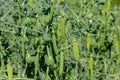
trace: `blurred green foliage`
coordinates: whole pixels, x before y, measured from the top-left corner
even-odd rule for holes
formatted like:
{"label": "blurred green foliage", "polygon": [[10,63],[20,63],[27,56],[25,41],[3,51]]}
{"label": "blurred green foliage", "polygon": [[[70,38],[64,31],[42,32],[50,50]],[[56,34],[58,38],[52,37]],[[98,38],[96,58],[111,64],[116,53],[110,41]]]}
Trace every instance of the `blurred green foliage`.
{"label": "blurred green foliage", "polygon": [[120,79],[120,74],[119,70],[120,64],[120,16],[120,7],[119,9],[120,0],[0,0],[0,80],[6,79],[11,80],[11,79],[15,80],[19,79],[20,80],[91,80],[110,80],[114,79],[116,80]]}

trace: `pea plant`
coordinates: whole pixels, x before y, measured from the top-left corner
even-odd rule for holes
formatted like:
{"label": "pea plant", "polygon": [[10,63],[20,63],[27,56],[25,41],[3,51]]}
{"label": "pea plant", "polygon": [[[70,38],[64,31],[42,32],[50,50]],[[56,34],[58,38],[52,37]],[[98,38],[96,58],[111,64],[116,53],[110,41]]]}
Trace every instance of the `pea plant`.
{"label": "pea plant", "polygon": [[115,0],[116,1],[110,0],[0,0],[0,80],[119,80],[120,78],[120,45],[120,10],[119,1]]}

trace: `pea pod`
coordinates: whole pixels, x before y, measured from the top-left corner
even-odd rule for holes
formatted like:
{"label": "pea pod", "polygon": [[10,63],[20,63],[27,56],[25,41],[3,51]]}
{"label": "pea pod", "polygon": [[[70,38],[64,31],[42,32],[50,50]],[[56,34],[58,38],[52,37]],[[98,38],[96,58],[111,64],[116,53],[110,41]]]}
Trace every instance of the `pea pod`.
{"label": "pea pod", "polygon": [[53,32],[52,37],[52,41],[54,50],[56,55],[58,54],[58,51],[56,42],[56,38],[54,29],[52,29],[52,34]]}
{"label": "pea pod", "polygon": [[62,0],[57,0],[57,5],[59,5],[61,1]]}
{"label": "pea pod", "polygon": [[33,0],[29,0],[29,3],[30,7],[33,7]]}
{"label": "pea pod", "polygon": [[114,47],[116,52],[118,53],[119,51],[119,47],[118,38],[116,36],[118,35],[115,35],[114,42]]}
{"label": "pea pod", "polygon": [[54,12],[54,9],[53,0],[51,0],[50,11],[50,20],[51,22],[52,18]]}
{"label": "pea pod", "polygon": [[107,75],[107,62],[105,61],[107,61],[105,57],[104,60],[104,70]]}
{"label": "pea pod", "polygon": [[111,0],[107,0],[107,13],[110,9],[111,5]]}
{"label": "pea pod", "polygon": [[91,54],[89,61],[89,66],[90,72],[90,76],[93,76],[93,56]]}
{"label": "pea pod", "polygon": [[63,72],[64,61],[63,52],[61,50],[60,55],[60,66],[59,70],[59,74],[60,76]]}
{"label": "pea pod", "polygon": [[12,67],[10,63],[10,60],[8,58],[7,70],[8,76],[8,80],[12,80],[13,78],[13,74]]}
{"label": "pea pod", "polygon": [[86,40],[87,46],[87,50],[90,51],[90,45],[91,43],[90,38],[90,34],[87,34]]}
{"label": "pea pod", "polygon": [[76,59],[77,60],[81,59],[80,58],[78,46],[76,39],[74,37],[73,42],[73,47],[74,55]]}
{"label": "pea pod", "polygon": [[62,38],[65,38],[65,21],[64,12],[62,12],[63,17],[62,15],[61,26],[61,32]]}

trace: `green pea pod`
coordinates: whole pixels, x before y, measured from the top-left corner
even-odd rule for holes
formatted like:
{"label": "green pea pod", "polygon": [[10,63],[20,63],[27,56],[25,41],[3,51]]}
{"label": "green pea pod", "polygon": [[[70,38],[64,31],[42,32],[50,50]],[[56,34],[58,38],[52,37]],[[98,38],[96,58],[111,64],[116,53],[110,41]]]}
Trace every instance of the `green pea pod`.
{"label": "green pea pod", "polygon": [[78,46],[76,39],[74,37],[73,42],[73,47],[74,55],[76,59],[77,60],[81,59],[80,58]]}
{"label": "green pea pod", "polygon": [[111,5],[111,0],[107,0],[107,13],[110,9]]}
{"label": "green pea pod", "polygon": [[119,51],[119,45],[117,35],[115,35],[114,42],[114,47],[116,52],[118,53]]}
{"label": "green pea pod", "polygon": [[8,58],[7,70],[8,76],[8,80],[13,80],[13,73],[11,63],[10,65],[10,60]]}
{"label": "green pea pod", "polygon": [[107,61],[105,57],[104,60],[104,70],[107,75],[107,62],[105,61]]}
{"label": "green pea pod", "polygon": [[93,56],[91,55],[89,60],[89,64],[90,72],[90,76],[94,75],[93,74]]}
{"label": "green pea pod", "polygon": [[65,21],[64,12],[62,12],[63,16],[61,22],[61,32],[62,38],[65,38]]}
{"label": "green pea pod", "polygon": [[59,74],[60,76],[63,72],[64,61],[63,52],[61,50],[60,55],[60,66],[59,70]]}
{"label": "green pea pod", "polygon": [[90,34],[87,34],[86,40],[87,44],[87,48],[88,52],[90,49],[90,45],[91,43],[90,38]]}
{"label": "green pea pod", "polygon": [[61,1],[62,0],[57,0],[57,5],[59,5]]}
{"label": "green pea pod", "polygon": [[51,22],[52,18],[54,12],[54,9],[53,0],[51,0],[50,11],[50,20]]}
{"label": "green pea pod", "polygon": [[33,0],[29,0],[29,3],[30,7],[33,7]]}
{"label": "green pea pod", "polygon": [[56,55],[58,54],[58,51],[56,42],[56,38],[54,29],[52,29],[52,34],[53,32],[52,37],[52,41],[54,50]]}

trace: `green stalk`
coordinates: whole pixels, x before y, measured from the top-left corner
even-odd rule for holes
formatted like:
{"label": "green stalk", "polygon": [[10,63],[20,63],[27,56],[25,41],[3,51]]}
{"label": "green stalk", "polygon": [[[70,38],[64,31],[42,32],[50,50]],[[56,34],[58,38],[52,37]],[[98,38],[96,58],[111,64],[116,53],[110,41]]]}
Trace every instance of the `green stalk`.
{"label": "green stalk", "polygon": [[43,80],[51,80],[50,76],[49,75],[49,67],[47,67],[45,79]]}
{"label": "green stalk", "polygon": [[[25,40],[24,40],[26,36],[26,28],[23,27],[21,32],[22,40],[22,45],[21,43],[22,51],[22,55],[24,61],[25,58]],[[23,72],[22,77],[26,76],[25,75],[25,72],[27,67],[27,63],[26,62],[26,66]],[[20,16],[19,15],[19,17],[20,17]]]}
{"label": "green stalk", "polygon": [[18,13],[19,16],[19,21],[18,22],[20,25],[21,21],[21,16],[20,5],[20,1],[18,0],[17,4],[18,2],[18,9],[19,15]]}
{"label": "green stalk", "polygon": [[24,60],[25,58],[25,46],[24,42],[26,42],[24,40],[26,32],[26,29],[24,28],[22,28],[22,33],[21,31],[22,37],[22,55]]}
{"label": "green stalk", "polygon": [[37,77],[37,73],[39,69],[39,47],[38,45],[37,52],[35,63],[35,79]]}
{"label": "green stalk", "polygon": [[1,70],[5,69],[4,68],[4,62],[3,55],[1,51],[2,51],[2,42],[0,40],[0,53],[1,57],[0,55],[1,60],[0,58],[1,62]]}

